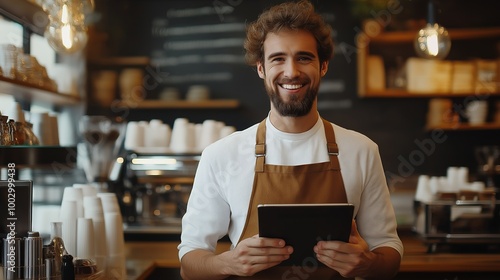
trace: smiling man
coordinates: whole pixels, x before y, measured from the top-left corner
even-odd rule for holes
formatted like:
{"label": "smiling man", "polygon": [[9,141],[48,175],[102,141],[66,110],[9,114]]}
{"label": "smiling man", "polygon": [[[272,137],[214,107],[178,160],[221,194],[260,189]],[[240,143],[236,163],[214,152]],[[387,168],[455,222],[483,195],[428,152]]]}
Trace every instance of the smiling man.
{"label": "smiling man", "polygon": [[[245,45],[247,62],[256,67],[259,77],[263,79],[270,102],[269,116],[260,123],[222,139],[208,147],[203,151],[182,225],[181,243],[178,248],[181,262],[181,273],[184,279],[316,279],[372,278],[389,279],[397,273],[404,248],[396,232],[396,222],[377,145],[365,136],[322,119],[317,110],[317,96],[321,78],[326,74],[333,51],[331,29],[316,12],[308,0],[277,5],[264,12],[248,28]],[[349,242],[331,241],[319,241],[313,248],[318,265],[305,267],[276,266],[293,255],[294,249],[283,240],[258,237],[257,205],[267,203],[338,203],[347,202],[355,205],[354,216]],[[215,250],[218,240],[227,234],[232,242],[231,250],[216,255]]]}

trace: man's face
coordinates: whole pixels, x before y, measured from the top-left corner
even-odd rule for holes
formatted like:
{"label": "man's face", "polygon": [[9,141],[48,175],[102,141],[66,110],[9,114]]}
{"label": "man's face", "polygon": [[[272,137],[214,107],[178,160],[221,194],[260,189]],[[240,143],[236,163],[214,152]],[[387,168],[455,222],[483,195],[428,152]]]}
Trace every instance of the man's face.
{"label": "man's face", "polygon": [[306,31],[299,30],[299,31],[286,30],[276,33],[269,33],[264,43],[264,61],[257,64],[257,68],[259,75],[264,81],[266,89],[273,106],[281,116],[299,117],[308,114],[316,103],[316,99],[318,92],[321,77],[325,74],[327,70],[328,62],[320,63],[317,52],[317,43],[313,35]]}

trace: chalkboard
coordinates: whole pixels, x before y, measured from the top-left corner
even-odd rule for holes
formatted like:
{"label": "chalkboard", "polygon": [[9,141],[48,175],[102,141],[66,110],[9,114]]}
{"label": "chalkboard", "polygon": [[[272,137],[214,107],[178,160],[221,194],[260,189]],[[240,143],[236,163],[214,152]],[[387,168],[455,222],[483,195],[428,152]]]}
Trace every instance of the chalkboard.
{"label": "chalkboard", "polygon": [[[147,99],[157,99],[165,88],[175,87],[179,90],[183,99],[191,85],[205,85],[210,88],[212,99],[238,99],[244,108],[252,108],[245,113],[245,126],[265,117],[269,108],[267,95],[264,90],[263,82],[258,76],[254,68],[245,63],[243,46],[247,24],[255,20],[262,11],[282,1],[246,0],[191,0],[189,1],[129,1],[124,9],[128,15],[120,17],[123,32],[119,48],[119,55],[144,55],[150,57],[158,83],[148,90]],[[356,93],[355,76],[355,52],[345,55],[339,45],[353,46],[354,23],[349,12],[349,1],[317,1],[312,1],[316,9],[333,28],[336,54],[330,64],[331,71],[323,78],[320,90],[321,97],[319,107],[322,109],[349,108],[352,104],[348,97]],[[110,32],[112,37],[121,35]],[[109,25],[117,25],[116,20]],[[123,15],[123,11],[115,12]]]}

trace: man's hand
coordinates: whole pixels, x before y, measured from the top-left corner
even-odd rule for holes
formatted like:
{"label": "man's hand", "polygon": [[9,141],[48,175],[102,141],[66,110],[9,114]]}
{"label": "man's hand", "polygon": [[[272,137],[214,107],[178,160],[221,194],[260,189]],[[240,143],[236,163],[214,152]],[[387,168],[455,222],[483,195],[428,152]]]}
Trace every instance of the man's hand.
{"label": "man's hand", "polygon": [[344,277],[350,278],[357,276],[365,276],[369,275],[374,261],[376,257],[375,253],[371,252],[367,244],[358,232],[356,224],[353,219],[349,241],[349,243],[338,241],[319,241],[314,248],[314,251],[319,261],[338,272]]}
{"label": "man's hand", "polygon": [[240,242],[235,249],[231,251],[224,257],[227,262],[228,275],[249,276],[253,275],[258,272],[277,265],[283,261],[289,258],[294,249],[290,246],[286,246],[284,240],[271,238],[262,238],[257,235],[255,235]]}

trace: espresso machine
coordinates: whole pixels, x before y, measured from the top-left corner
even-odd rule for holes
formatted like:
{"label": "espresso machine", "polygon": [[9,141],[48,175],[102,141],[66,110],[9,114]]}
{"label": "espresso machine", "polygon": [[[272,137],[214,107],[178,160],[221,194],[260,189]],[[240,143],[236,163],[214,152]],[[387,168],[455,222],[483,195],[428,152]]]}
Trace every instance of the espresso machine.
{"label": "espresso machine", "polygon": [[446,247],[456,249],[465,249],[469,251],[484,251],[500,252],[500,146],[483,146],[475,148],[475,153],[478,165],[476,178],[478,183],[485,188],[480,190],[464,190],[438,192],[433,200],[427,201],[415,201],[414,207],[415,215],[414,230],[428,246],[428,252],[434,252],[441,248]]}
{"label": "espresso machine", "polygon": [[186,211],[187,203],[194,180],[195,173],[200,159],[200,154],[183,153],[179,154],[172,153],[128,151],[124,161],[125,168],[123,181],[124,191],[122,199],[125,203],[123,212],[124,216],[126,234],[155,233],[179,234],[181,230],[181,219]]}

